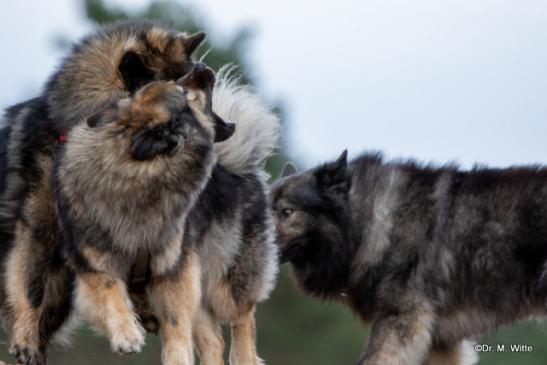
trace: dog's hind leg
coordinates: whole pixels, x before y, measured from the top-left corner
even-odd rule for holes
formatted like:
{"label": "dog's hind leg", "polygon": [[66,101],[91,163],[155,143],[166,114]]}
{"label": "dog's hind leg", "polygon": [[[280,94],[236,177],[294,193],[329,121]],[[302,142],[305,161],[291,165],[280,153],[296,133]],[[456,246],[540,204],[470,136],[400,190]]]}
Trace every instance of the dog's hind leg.
{"label": "dog's hind leg", "polygon": [[76,305],[86,319],[96,328],[107,336],[114,352],[119,353],[129,353],[140,352],[145,343],[145,332],[133,310],[127,291],[125,283],[119,278],[104,272],[78,272],[76,292]]}
{"label": "dog's hind leg", "polygon": [[51,267],[48,273],[44,296],[41,306],[42,311],[39,324],[40,341],[43,346],[47,346],[53,336],[61,332],[63,336],[56,336],[56,342],[62,344],[67,344],[69,341],[68,336],[71,331],[58,331],[68,320],[72,310],[72,296],[74,280],[73,275],[66,265],[61,264],[62,266],[55,265],[55,267]]}
{"label": "dog's hind leg", "polygon": [[10,353],[16,357],[19,362],[25,365],[41,365],[46,364],[45,346],[40,340],[39,324],[42,313],[41,303],[43,299],[47,267],[41,256],[45,253],[39,251],[38,247],[34,247],[30,229],[21,221],[17,221],[14,245],[8,256],[6,268],[6,289],[8,302],[13,318]]}
{"label": "dog's hind leg", "polygon": [[[70,311],[71,285],[72,281],[63,259],[56,213],[53,204],[53,194],[50,183],[51,175],[44,173],[36,187],[25,196],[24,203],[15,225],[13,245],[7,257],[5,279],[7,302],[12,315],[12,337],[10,352],[16,356],[19,362],[25,365],[46,364],[46,349],[53,335],[65,321]],[[44,172],[52,171],[51,158],[42,156],[36,160]]]}
{"label": "dog's hind leg", "polygon": [[472,365],[477,363],[478,359],[477,353],[474,349],[472,342],[465,340],[451,346],[435,347],[432,350],[428,360],[425,364],[428,365]]}
{"label": "dog's hind leg", "polygon": [[254,315],[255,311],[254,305],[251,309],[231,324],[231,337],[230,360],[230,365],[258,365],[263,364],[263,361],[258,357],[256,347],[256,336]]}
{"label": "dog's hind leg", "polygon": [[162,344],[162,365],[193,365],[194,361],[192,331],[193,333],[193,324],[201,299],[200,267],[197,255],[194,251],[190,249],[181,267],[177,269],[176,273],[161,275],[153,278],[150,294],[150,302],[160,323],[160,333]]}
{"label": "dog's hind leg", "polygon": [[208,309],[202,307],[197,316],[194,326],[194,339],[200,358],[200,363],[203,365],[224,365],[224,360],[223,358],[225,345],[220,324],[213,317],[207,310]]}
{"label": "dog's hind leg", "polygon": [[395,309],[383,315],[377,316],[373,322],[368,344],[363,355],[357,364],[364,365],[418,365],[423,363],[429,352],[432,340],[431,332],[434,321],[434,316],[428,305],[424,304],[420,304],[404,311]]}

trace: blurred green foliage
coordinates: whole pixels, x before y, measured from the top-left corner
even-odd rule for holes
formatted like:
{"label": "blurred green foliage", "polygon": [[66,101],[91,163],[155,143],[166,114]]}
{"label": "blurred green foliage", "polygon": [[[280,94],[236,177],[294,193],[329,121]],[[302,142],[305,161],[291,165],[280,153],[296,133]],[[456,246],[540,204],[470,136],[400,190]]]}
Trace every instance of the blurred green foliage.
{"label": "blurred green foliage", "polygon": [[[259,306],[257,314],[258,348],[260,355],[271,365],[339,365],[355,363],[366,342],[369,330],[347,308],[335,303],[323,303],[305,296],[298,292],[290,278],[289,270],[285,265],[281,270],[278,284],[269,301]],[[73,344],[69,349],[56,349],[51,352],[50,363],[54,365],[147,365],[160,363],[160,344],[157,336],[149,335],[144,353],[128,356],[117,356],[110,351],[107,341],[95,334],[85,325],[79,328]],[[134,12],[107,4],[102,0],[83,0],[86,17],[97,25],[124,19],[157,19],[189,33],[201,30],[211,33],[212,28],[205,23],[206,14],[198,14],[195,9],[173,1],[153,1],[143,10]],[[481,353],[480,365],[504,365],[513,364],[542,365],[547,364],[547,330],[534,323],[527,323],[497,333],[477,342],[492,344],[529,344],[535,348],[532,353]],[[256,80],[246,60],[253,29],[243,27],[231,39],[219,44],[211,36],[198,52],[197,58],[210,49],[204,61],[215,69],[227,63],[237,64],[243,81],[254,85]],[[286,158],[285,148],[265,166],[273,177],[277,176]],[[9,359],[5,346],[1,346],[0,359]],[[278,107],[279,114],[283,116],[283,110]],[[229,347],[229,340],[227,335],[227,352]]]}

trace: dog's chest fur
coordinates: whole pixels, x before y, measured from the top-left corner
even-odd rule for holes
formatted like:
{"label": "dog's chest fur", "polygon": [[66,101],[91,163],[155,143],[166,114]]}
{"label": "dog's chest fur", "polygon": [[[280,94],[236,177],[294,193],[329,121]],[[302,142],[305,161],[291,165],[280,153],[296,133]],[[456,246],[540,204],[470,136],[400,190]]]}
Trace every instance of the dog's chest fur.
{"label": "dog's chest fur", "polygon": [[75,226],[79,226],[89,242],[94,240],[96,230],[102,231],[109,239],[108,245],[119,251],[133,254],[139,249],[146,249],[153,253],[159,253],[168,242],[182,232],[185,218],[188,211],[192,207],[210,172],[211,158],[207,156],[201,161],[194,161],[192,154],[179,153],[176,157],[148,162],[132,161],[124,156],[128,148],[124,146],[125,140],[107,142],[78,140],[78,127],[71,135],[73,139],[64,152],[59,168],[60,189],[71,210],[71,219]]}

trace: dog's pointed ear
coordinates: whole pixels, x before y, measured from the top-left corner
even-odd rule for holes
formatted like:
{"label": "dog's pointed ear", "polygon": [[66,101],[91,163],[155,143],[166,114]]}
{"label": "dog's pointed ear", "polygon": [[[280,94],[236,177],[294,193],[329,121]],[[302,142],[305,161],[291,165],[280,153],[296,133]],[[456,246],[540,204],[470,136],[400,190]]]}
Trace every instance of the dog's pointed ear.
{"label": "dog's pointed ear", "polygon": [[290,162],[286,162],[283,167],[280,176],[280,178],[285,178],[295,174],[298,172],[297,169],[294,164]]}
{"label": "dog's pointed ear", "polygon": [[316,172],[317,181],[320,189],[326,192],[347,193],[352,185],[347,170],[347,150],[344,150],[337,160],[335,162],[326,164],[318,170]]}
{"label": "dog's pointed ear", "polygon": [[206,33],[202,32],[198,32],[194,34],[189,36],[183,35],[179,36],[181,37],[183,46],[187,56],[191,56],[203,41],[206,37]]}
{"label": "dog's pointed ear", "polygon": [[119,64],[118,69],[119,72],[122,77],[124,84],[127,90],[132,93],[145,84],[153,80],[154,76],[152,71],[147,68],[143,59],[142,56],[132,51],[128,51],[123,56]]}
{"label": "dog's pointed ear", "polygon": [[117,108],[115,103],[111,103],[99,111],[87,118],[87,123],[90,128],[94,128],[99,127],[112,122],[116,120],[118,116]]}
{"label": "dog's pointed ear", "polygon": [[202,62],[196,62],[193,66],[191,70],[185,75],[177,80],[176,83],[184,88],[191,89],[206,90],[210,90],[214,87],[215,81],[215,75],[214,71]]}

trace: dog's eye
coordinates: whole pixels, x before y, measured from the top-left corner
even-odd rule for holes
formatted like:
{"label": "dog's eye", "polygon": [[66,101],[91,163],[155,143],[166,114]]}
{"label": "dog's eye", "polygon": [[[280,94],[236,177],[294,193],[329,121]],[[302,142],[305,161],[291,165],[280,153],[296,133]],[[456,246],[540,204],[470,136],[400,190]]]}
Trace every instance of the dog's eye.
{"label": "dog's eye", "polygon": [[292,215],[294,211],[293,209],[285,208],[280,211],[281,216],[285,219],[287,219]]}

